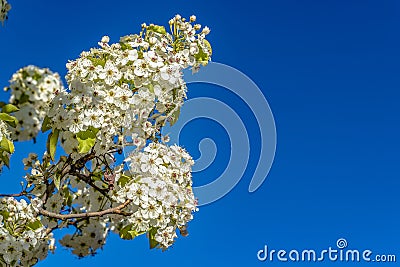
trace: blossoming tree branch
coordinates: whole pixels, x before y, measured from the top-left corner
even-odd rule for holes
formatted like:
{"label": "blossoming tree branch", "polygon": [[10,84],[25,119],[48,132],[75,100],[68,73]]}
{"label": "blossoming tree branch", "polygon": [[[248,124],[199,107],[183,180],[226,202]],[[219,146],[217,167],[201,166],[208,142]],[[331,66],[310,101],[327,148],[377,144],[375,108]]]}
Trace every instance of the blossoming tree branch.
{"label": "blossoming tree branch", "polygon": [[[104,36],[95,48],[82,52],[79,58],[68,62],[66,80],[69,88],[64,88],[58,74],[46,69],[30,66],[19,69],[12,77],[9,86],[4,89],[10,93],[9,101],[0,103],[0,168],[10,167],[10,158],[14,152],[14,142],[34,142],[39,132],[47,133],[47,148],[43,148],[40,154],[30,153],[23,161],[26,171],[21,192],[0,195],[0,266],[31,266],[44,259],[55,247],[54,231],[67,228],[58,243],[71,249],[72,253],[80,257],[91,255],[104,245],[108,234],[114,232],[124,239],[132,239],[140,235],[147,234],[151,248],[166,249],[172,245],[178,233],[183,236],[187,235],[186,227],[196,209],[197,202],[192,190],[191,168],[194,162],[185,149],[176,145],[168,145],[168,136],[162,135],[161,130],[167,123],[173,125],[177,120],[186,96],[187,87],[183,79],[182,69],[189,68],[196,72],[201,65],[207,65],[211,56],[211,46],[205,38],[210,30],[195,23],[196,17],[192,15],[188,21],[178,15],[169,21],[169,33],[164,26],[142,24],[140,33],[121,37],[119,42],[111,44],[108,37]],[[126,156],[124,152],[128,147],[131,153]]]}

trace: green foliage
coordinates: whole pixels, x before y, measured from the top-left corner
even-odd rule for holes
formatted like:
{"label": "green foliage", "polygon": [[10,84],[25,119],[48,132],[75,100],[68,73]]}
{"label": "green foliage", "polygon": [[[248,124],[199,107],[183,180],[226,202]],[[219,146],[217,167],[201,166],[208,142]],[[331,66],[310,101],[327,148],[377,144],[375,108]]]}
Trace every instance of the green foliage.
{"label": "green foliage", "polygon": [[19,108],[11,104],[7,104],[3,106],[2,107],[2,112],[5,113],[9,114],[10,113],[15,112],[19,110]]}
{"label": "green foliage", "polygon": [[135,230],[134,229],[134,225],[132,224],[130,224],[122,228],[119,232],[121,238],[127,240],[131,240],[135,238],[135,237],[143,234],[146,232],[138,232]]}
{"label": "green foliage", "polygon": [[47,151],[49,154],[52,160],[54,161],[56,149],[58,141],[59,133],[60,131],[57,129],[55,129],[49,134],[47,142]]}
{"label": "green foliage", "polygon": [[118,183],[119,186],[124,187],[131,179],[132,181],[132,178],[126,175],[122,174],[117,183]]}
{"label": "green foliage", "polygon": [[43,121],[42,125],[41,130],[43,133],[51,129],[52,127],[51,123],[52,125],[52,123],[51,119],[47,116],[46,116]]}
{"label": "green foliage", "polygon": [[147,30],[150,31],[156,32],[162,34],[166,34],[166,30],[164,26],[155,25],[151,25],[147,27]]}
{"label": "green foliage", "polygon": [[157,232],[157,228],[153,227],[152,229],[151,227],[151,231],[150,229],[148,233],[149,243],[150,249],[152,249],[156,248],[159,244],[155,239],[155,236]]}
{"label": "green foliage", "polygon": [[14,152],[14,146],[13,142],[9,140],[4,137],[3,137],[0,142],[0,151],[5,151],[11,154]]}
{"label": "green foliage", "polygon": [[5,156],[1,151],[0,155],[0,159],[9,169],[10,164],[9,166],[9,158],[6,154]]}
{"label": "green foliage", "polygon": [[14,117],[4,112],[3,112],[1,113],[0,114],[0,120],[4,121],[5,122],[11,126],[12,127],[16,127],[17,123],[18,125],[18,120]]}
{"label": "green foliage", "polygon": [[27,228],[33,231],[34,231],[42,227],[43,226],[40,220],[36,220],[36,221],[28,223],[27,226]]}
{"label": "green foliage", "polygon": [[88,153],[95,144],[96,140],[96,135],[98,132],[100,130],[93,127],[89,127],[89,129],[85,131],[82,131],[77,134],[77,139],[79,143],[78,147],[79,153]]}

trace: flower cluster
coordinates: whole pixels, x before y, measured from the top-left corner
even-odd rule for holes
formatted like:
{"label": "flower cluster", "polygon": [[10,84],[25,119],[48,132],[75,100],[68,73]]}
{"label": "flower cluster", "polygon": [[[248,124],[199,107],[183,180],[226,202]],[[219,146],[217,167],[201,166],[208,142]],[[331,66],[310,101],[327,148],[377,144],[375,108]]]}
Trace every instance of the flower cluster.
{"label": "flower cluster", "polygon": [[60,244],[68,248],[72,249],[72,253],[79,257],[83,257],[89,255],[94,255],[96,251],[100,248],[102,248],[105,243],[106,238],[108,233],[108,228],[106,222],[101,218],[97,218],[95,219],[91,219],[84,223],[75,234],[67,234],[60,240]]}
{"label": "flower cluster", "polygon": [[37,216],[42,203],[39,199],[33,199],[29,205],[24,199],[19,201],[11,197],[0,199],[0,262],[8,266],[31,266],[35,264],[40,260],[46,258],[49,249],[54,249],[54,240],[51,233],[47,233]]}
{"label": "flower cluster", "polygon": [[190,66],[196,71],[201,64],[206,65],[210,59],[211,49],[209,44],[205,37],[210,31],[206,26],[203,30],[199,24],[192,25],[195,20],[194,15],[189,22],[177,15],[170,23],[172,34],[168,33],[163,26],[143,24],[141,33],[122,37],[119,43],[109,44],[109,38],[105,35],[99,43],[100,48],[94,48],[87,52],[83,52],[77,60],[71,61],[67,64],[68,72],[66,77],[69,87],[69,92],[60,93],[53,101],[48,115],[50,119],[53,130],[59,130],[64,150],[69,154],[73,153],[73,157],[89,152],[93,146],[95,153],[101,154],[121,144],[126,136],[133,138],[135,146],[139,149],[143,148],[147,139],[153,139],[159,133],[159,129],[168,121],[174,122],[179,115],[179,110],[186,96],[186,85],[182,77],[182,70]]}
{"label": "flower cluster", "polygon": [[65,90],[58,74],[53,72],[46,68],[41,68],[31,65],[30,65],[20,69],[12,75],[10,82],[10,86],[5,88],[6,91],[10,90],[11,94],[9,102],[19,108],[19,111],[15,112],[14,115],[18,120],[18,124],[16,128],[11,128],[12,137],[13,139],[22,141],[32,139],[36,137],[41,127],[43,119],[44,119],[48,111],[48,105],[55,95]]}
{"label": "flower cluster", "polygon": [[141,152],[133,152],[126,160],[129,164],[131,176],[122,175],[118,177],[117,183],[121,186],[112,198],[122,203],[128,200],[132,202],[127,209],[133,214],[116,223],[118,224],[114,227],[120,231],[120,235],[133,236],[148,232],[150,233],[149,238],[153,239],[162,248],[167,248],[173,244],[177,228],[183,229],[192,218],[192,212],[196,210],[196,206],[197,202],[192,191],[191,168],[194,163],[189,154],[181,147],[174,145],[170,147],[160,143],[151,143]]}
{"label": "flower cluster", "polygon": [[8,11],[11,9],[11,5],[6,1],[8,0],[0,0],[0,21],[3,25],[4,21],[8,18]]}
{"label": "flower cluster", "polygon": [[[25,176],[26,184],[26,190],[30,189],[29,192],[37,197],[42,197],[45,192],[46,188],[46,183],[48,182],[46,179],[46,167],[49,167],[50,158],[46,151],[42,157],[43,163],[40,162],[36,153],[29,153],[28,157],[23,159],[22,161],[24,165],[24,169],[26,170],[30,169],[30,173]],[[59,164],[52,168],[57,171],[60,165]]]}

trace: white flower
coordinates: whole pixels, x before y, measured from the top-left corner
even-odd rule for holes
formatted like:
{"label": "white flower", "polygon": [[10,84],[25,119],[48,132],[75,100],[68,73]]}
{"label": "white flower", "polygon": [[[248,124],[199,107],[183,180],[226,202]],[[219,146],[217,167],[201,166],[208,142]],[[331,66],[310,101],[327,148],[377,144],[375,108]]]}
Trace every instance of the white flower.
{"label": "white flower", "polygon": [[133,62],[138,59],[138,53],[136,49],[128,49],[123,52],[121,61],[121,65],[125,65],[129,62]]}
{"label": "white flower", "polygon": [[202,33],[206,35],[210,33],[210,29],[206,26],[205,26],[202,31]]}
{"label": "white flower", "polygon": [[102,43],[108,43],[110,40],[109,36],[103,36],[101,40]]}
{"label": "white flower", "polygon": [[135,37],[133,42],[130,42],[130,44],[133,48],[142,47],[146,49],[147,48],[149,44],[143,40],[143,38],[139,36],[137,36]]}
{"label": "white flower", "polygon": [[122,110],[128,110],[131,104],[133,104],[132,91],[128,89],[124,89],[119,87],[117,87],[114,100],[114,104]]}
{"label": "white flower", "polygon": [[164,229],[162,229],[158,230],[155,236],[155,240],[165,247],[169,247],[174,241],[174,237],[175,239],[177,236],[175,230],[172,226],[169,226]]}
{"label": "white flower", "polygon": [[134,65],[134,74],[138,76],[142,76],[147,77],[149,75],[148,71],[148,63],[147,61],[142,59],[139,59],[135,61],[133,65]]}
{"label": "white flower", "polygon": [[165,66],[161,68],[160,69],[160,74],[162,79],[167,81],[171,83],[171,84],[175,84],[181,75],[178,65],[174,64],[172,65]]}
{"label": "white flower", "polygon": [[121,79],[122,75],[119,71],[117,67],[110,61],[107,61],[103,69],[101,69],[98,76],[99,78],[104,80],[104,82],[108,85],[112,85],[120,79]]}
{"label": "white flower", "polygon": [[147,62],[148,63],[150,68],[156,69],[161,67],[165,64],[163,64],[163,59],[157,55],[154,51],[151,50],[146,53],[144,53],[144,58]]}

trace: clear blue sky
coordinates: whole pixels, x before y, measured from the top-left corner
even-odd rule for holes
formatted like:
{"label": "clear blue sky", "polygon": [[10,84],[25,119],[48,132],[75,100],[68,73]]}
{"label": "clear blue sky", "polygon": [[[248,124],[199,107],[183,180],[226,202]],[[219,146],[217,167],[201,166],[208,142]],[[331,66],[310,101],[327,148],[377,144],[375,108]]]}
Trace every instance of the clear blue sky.
{"label": "clear blue sky", "polygon": [[[400,237],[400,168],[400,74],[400,2],[395,0],[380,1],[338,0],[225,1],[153,1],[149,2],[113,0],[63,1],[38,0],[34,1],[9,0],[13,7],[5,26],[0,29],[0,87],[6,86],[9,78],[18,68],[31,64],[50,68],[64,76],[66,72],[65,64],[68,59],[75,59],[82,50],[95,46],[98,40],[107,33],[114,42],[120,36],[139,31],[141,22],[167,23],[168,19],[177,13],[186,16],[196,14],[200,23],[211,28],[210,41],[213,46],[213,60],[230,65],[244,72],[257,83],[268,100],[276,120],[278,140],[275,162],[267,179],[259,190],[251,194],[247,190],[258,159],[259,141],[255,120],[246,106],[230,94],[206,85],[189,86],[189,97],[208,96],[223,100],[237,110],[249,129],[253,151],[245,175],[237,187],[223,199],[201,208],[189,226],[190,237],[179,238],[173,248],[166,252],[150,251],[144,238],[125,242],[112,234],[103,251],[96,256],[78,260],[62,248],[37,266],[70,266],[75,263],[84,266],[308,266],[346,266],[346,263],[330,263],[308,264],[259,262],[255,254],[266,244],[275,249],[323,249],[334,245],[339,237],[346,238],[351,248],[370,249],[380,253],[396,253],[400,261],[399,243]],[[204,120],[194,122],[186,131],[182,142],[194,156],[198,156],[196,139],[211,135],[222,150],[227,143],[227,136],[217,124]],[[21,156],[16,154],[40,148],[29,143],[19,143],[11,163],[17,170],[7,171],[0,177],[2,191],[17,191],[23,171],[19,170]],[[195,185],[203,184],[218,176],[228,160],[222,152],[211,167],[195,176]],[[0,96],[2,100],[8,96],[1,91]],[[44,144],[42,136],[38,144]],[[365,266],[361,263],[348,265]]]}

